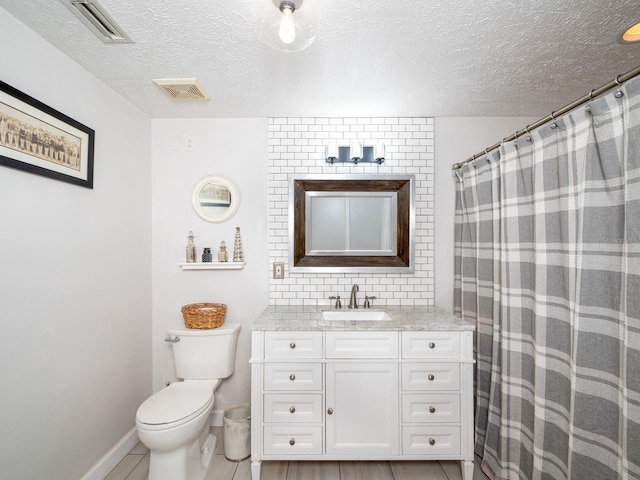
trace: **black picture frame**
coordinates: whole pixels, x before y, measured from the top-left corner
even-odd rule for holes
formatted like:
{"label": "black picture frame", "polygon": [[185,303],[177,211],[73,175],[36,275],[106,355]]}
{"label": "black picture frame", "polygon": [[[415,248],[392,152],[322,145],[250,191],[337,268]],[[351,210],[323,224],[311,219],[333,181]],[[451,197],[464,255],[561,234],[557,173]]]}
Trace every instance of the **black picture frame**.
{"label": "black picture frame", "polygon": [[90,128],[0,80],[0,164],[12,168],[92,189],[93,185],[94,155],[95,131]]}

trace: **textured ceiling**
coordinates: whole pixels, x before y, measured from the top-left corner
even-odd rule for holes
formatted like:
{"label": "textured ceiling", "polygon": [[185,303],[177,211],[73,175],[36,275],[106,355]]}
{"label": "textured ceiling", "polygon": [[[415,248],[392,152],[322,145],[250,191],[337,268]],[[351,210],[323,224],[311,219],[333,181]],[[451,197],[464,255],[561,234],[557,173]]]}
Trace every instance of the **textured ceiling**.
{"label": "textured ceiling", "polygon": [[[235,2],[203,0],[101,0],[102,4],[136,43],[108,45],[97,39],[59,0],[1,0],[2,7],[152,117],[385,116],[544,116],[640,64],[640,44],[622,45],[615,41],[621,30],[640,20],[639,0],[381,0],[303,0],[308,4],[315,3],[317,40],[302,52],[278,52],[261,43],[258,26],[265,8],[275,9],[271,0],[239,0]],[[211,96],[211,100],[172,100],[152,82],[153,78],[198,77]]]}

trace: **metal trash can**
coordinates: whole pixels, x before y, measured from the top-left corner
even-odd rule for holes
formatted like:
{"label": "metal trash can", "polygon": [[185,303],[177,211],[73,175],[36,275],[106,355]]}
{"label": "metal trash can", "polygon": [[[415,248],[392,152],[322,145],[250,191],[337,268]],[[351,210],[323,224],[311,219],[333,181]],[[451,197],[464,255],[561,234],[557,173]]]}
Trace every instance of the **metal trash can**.
{"label": "metal trash can", "polygon": [[238,403],[230,406],[224,410],[223,415],[224,449],[224,454],[227,459],[233,461],[240,461],[248,458],[251,454],[250,426],[251,414],[251,407],[250,403]]}

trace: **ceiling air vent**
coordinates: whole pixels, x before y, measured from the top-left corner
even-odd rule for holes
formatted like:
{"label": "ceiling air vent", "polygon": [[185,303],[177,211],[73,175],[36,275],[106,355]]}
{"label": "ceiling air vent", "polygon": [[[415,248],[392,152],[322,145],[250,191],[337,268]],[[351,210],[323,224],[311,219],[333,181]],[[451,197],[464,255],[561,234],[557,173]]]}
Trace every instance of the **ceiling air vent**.
{"label": "ceiling air vent", "polygon": [[197,78],[172,78],[168,79],[153,79],[153,82],[157,84],[169,96],[175,99],[209,99],[210,97],[200,82]]}
{"label": "ceiling air vent", "polygon": [[101,40],[106,43],[133,43],[133,41],[116,22],[113,18],[97,0],[59,0],[66,6]]}

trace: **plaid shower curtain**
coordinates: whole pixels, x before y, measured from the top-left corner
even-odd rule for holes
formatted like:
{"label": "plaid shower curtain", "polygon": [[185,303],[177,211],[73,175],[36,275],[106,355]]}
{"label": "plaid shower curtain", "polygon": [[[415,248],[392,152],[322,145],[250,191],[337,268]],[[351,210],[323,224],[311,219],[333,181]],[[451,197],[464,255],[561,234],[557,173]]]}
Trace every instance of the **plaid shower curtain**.
{"label": "plaid shower curtain", "polygon": [[476,368],[475,451],[482,459],[482,469],[491,479],[558,480],[601,480],[640,479],[640,78],[636,77],[617,89],[564,116],[454,171],[457,187],[455,230],[455,280],[454,301],[456,313],[476,324]]}

